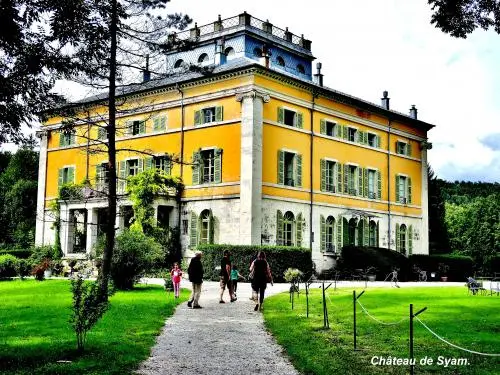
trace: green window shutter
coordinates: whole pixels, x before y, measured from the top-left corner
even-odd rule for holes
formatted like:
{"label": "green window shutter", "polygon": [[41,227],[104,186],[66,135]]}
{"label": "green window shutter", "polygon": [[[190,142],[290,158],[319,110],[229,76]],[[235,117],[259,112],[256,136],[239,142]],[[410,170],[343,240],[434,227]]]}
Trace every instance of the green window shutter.
{"label": "green window shutter", "polygon": [[349,180],[348,165],[346,164],[344,164],[343,168],[344,186],[344,190],[343,188],[344,193],[349,193]]}
{"label": "green window shutter", "polygon": [[64,183],[64,168],[60,168],[58,172],[58,188],[62,188],[61,187]]}
{"label": "green window shutter", "polygon": [[320,215],[320,250],[321,252],[325,252],[326,248],[326,221],[323,215]]}
{"label": "green window shutter", "polygon": [[277,215],[276,234],[276,245],[283,245],[283,216],[280,210],[277,210]]}
{"label": "green window shutter", "polygon": [[144,161],[141,157],[141,159],[138,159],[138,174],[142,173],[144,169]]}
{"label": "green window shutter", "polygon": [[348,128],[347,126],[343,126],[342,130],[343,134],[343,139],[347,140],[348,138]]}
{"label": "green window shutter", "polygon": [[209,212],[209,236],[208,240],[209,244],[213,244],[214,242],[214,226],[215,220],[211,209]]}
{"label": "green window shutter", "polygon": [[326,120],[322,119],[320,121],[320,134],[326,134]]}
{"label": "green window shutter", "polygon": [[167,163],[166,169],[165,172],[167,175],[171,175],[172,169],[172,161],[170,158]]}
{"label": "green window shutter", "polygon": [[278,153],[278,184],[284,184],[284,151],[279,150]]}
{"label": "green window shutter", "polygon": [[295,163],[296,171],[296,182],[295,186],[300,187],[302,186],[302,156],[301,154],[297,154],[295,155],[295,159],[296,165]]}
{"label": "green window shutter", "polygon": [[342,227],[343,231],[343,236],[342,234],[343,240],[343,246],[348,246],[349,244],[349,226],[348,222],[344,217],[343,219]]}
{"label": "green window shutter", "polygon": [[377,222],[376,229],[376,246],[379,247],[379,222]]}
{"label": "green window shutter", "polygon": [[342,138],[343,130],[343,126],[339,124],[337,124],[336,127],[336,134],[338,138]]}
{"label": "green window shutter", "polygon": [[140,121],[139,124],[139,134],[145,134],[146,132],[146,121]]}
{"label": "green window shutter", "polygon": [[216,183],[220,183],[221,181],[221,168],[222,154],[222,150],[220,149],[215,149],[214,152],[214,182]]}
{"label": "green window shutter", "polygon": [[358,130],[357,133],[357,142],[361,144],[363,144],[363,138],[364,140],[363,131]]}
{"label": "green window shutter", "polygon": [[303,127],[303,114],[301,112],[297,112],[296,115],[296,127],[302,129]]}
{"label": "green window shutter", "polygon": [[283,124],[284,122],[284,111],[283,107],[278,107],[278,113],[277,117],[278,123]]}
{"label": "green window shutter", "polygon": [[413,234],[413,232],[412,225],[409,225],[408,234],[408,255],[411,255],[412,253],[412,249],[413,243],[412,245],[413,238],[412,240]]}
{"label": "green window shutter", "polygon": [[337,222],[337,252],[340,252],[342,247],[342,226],[343,220],[342,216],[339,216]]}
{"label": "green window shutter", "polygon": [[118,189],[120,193],[124,193],[125,192],[126,180],[126,161],[120,161],[118,164],[119,168],[119,172]]}
{"label": "green window shutter", "polygon": [[398,202],[400,201],[399,190],[399,177],[400,176],[396,175],[395,180],[395,197],[396,202]]}
{"label": "green window shutter", "polygon": [[337,162],[336,164],[337,172],[337,193],[342,193],[342,164]]}
{"label": "green window shutter", "polygon": [[133,131],[133,121],[128,121],[126,122],[125,135],[132,135]]}
{"label": "green window shutter", "polygon": [[364,223],[363,219],[360,219],[357,226],[357,245],[360,246],[365,246],[363,245],[364,233],[363,235],[364,229]]}
{"label": "green window shutter", "polygon": [[376,147],[379,148],[381,147],[381,138],[378,134],[376,137]]}
{"label": "green window shutter", "polygon": [[357,167],[358,175],[358,190],[357,192],[359,196],[363,196],[363,190],[364,192],[363,183],[363,168],[359,167]]}
{"label": "green window shutter", "polygon": [[153,168],[153,157],[147,157],[145,158],[144,159],[144,167],[147,171],[148,170]]}
{"label": "green window shutter", "polygon": [[215,109],[215,121],[218,122],[223,121],[223,106],[216,106]]}
{"label": "green window shutter", "polygon": [[198,125],[202,124],[202,120],[203,118],[202,114],[202,110],[199,110],[194,112],[194,125]]}
{"label": "green window shutter", "polygon": [[166,130],[166,124],[167,120],[166,116],[162,116],[160,120],[160,130]]}
{"label": "green window shutter", "polygon": [[363,179],[364,177],[363,189],[363,193],[364,197],[368,197],[369,184],[369,180],[368,175],[369,172],[367,168],[364,169]]}
{"label": "green window shutter", "polygon": [[367,145],[368,143],[368,134],[367,132],[363,132],[363,144]]}
{"label": "green window shutter", "polygon": [[99,140],[102,140],[107,139],[107,133],[106,128],[102,127],[98,127],[98,134],[97,136]]}
{"label": "green window shutter", "polygon": [[75,143],[76,145],[76,131],[74,131],[71,133],[70,140],[70,144],[74,145]]}
{"label": "green window shutter", "polygon": [[366,219],[364,219],[364,246],[369,246],[369,221]]}
{"label": "green window shutter", "polygon": [[193,152],[192,163],[193,163],[192,168],[192,185],[199,185],[200,183],[200,170],[201,168],[199,164],[200,154],[197,152]]}
{"label": "green window shutter", "polygon": [[69,167],[68,170],[68,183],[70,183],[74,184],[75,182],[75,167]]}
{"label": "green window shutter", "polygon": [[400,252],[400,229],[399,224],[396,223],[396,251]]}
{"label": "green window shutter", "polygon": [[298,247],[301,247],[302,245],[302,234],[303,222],[302,215],[303,214],[299,213],[296,218],[296,244],[294,244]]}
{"label": "green window shutter", "polygon": [[412,193],[411,178],[409,177],[407,178],[408,188],[408,204],[411,204],[412,202]]}
{"label": "green window shutter", "polygon": [[66,140],[64,132],[61,131],[59,134],[59,146],[62,147],[67,146]]}
{"label": "green window shutter", "polygon": [[190,247],[193,249],[197,246],[198,240],[197,230],[198,226],[198,220],[197,215],[193,212],[191,212],[190,239]]}
{"label": "green window shutter", "polygon": [[378,170],[376,174],[377,176],[377,195],[378,199],[382,199],[382,189],[381,172],[379,171]]}
{"label": "green window shutter", "polygon": [[161,118],[157,117],[153,119],[153,130],[156,131],[160,130],[160,119]]}
{"label": "green window shutter", "polygon": [[412,148],[410,143],[408,143],[406,148],[407,154],[407,156],[412,156]]}
{"label": "green window shutter", "polygon": [[326,189],[326,167],[327,163],[325,159],[321,159],[320,162],[321,178],[320,189],[321,191],[325,191]]}

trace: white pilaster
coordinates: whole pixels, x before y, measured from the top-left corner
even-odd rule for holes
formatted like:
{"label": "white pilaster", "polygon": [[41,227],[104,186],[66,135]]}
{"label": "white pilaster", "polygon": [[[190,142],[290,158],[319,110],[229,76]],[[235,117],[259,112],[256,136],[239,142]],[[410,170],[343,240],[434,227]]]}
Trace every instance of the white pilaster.
{"label": "white pilaster", "polygon": [[89,208],[87,211],[87,229],[86,236],[87,234],[86,243],[86,253],[89,254],[97,240],[98,208]]}
{"label": "white pilaster", "polygon": [[48,131],[42,131],[37,134],[40,139],[39,163],[38,178],[37,203],[36,220],[35,245],[40,246],[44,245],[45,229],[45,198],[46,178],[47,156]]}
{"label": "white pilaster", "polygon": [[420,251],[421,254],[429,254],[429,220],[428,213],[429,215],[428,204],[428,181],[427,158],[427,152],[428,144],[425,142],[422,147],[421,154],[421,193],[422,225],[420,239],[421,246]]}
{"label": "white pilaster", "polygon": [[236,99],[241,102],[241,158],[240,181],[240,244],[249,244],[261,245],[262,215],[262,156],[263,114],[263,103],[270,100],[269,95],[253,90],[236,95]]}

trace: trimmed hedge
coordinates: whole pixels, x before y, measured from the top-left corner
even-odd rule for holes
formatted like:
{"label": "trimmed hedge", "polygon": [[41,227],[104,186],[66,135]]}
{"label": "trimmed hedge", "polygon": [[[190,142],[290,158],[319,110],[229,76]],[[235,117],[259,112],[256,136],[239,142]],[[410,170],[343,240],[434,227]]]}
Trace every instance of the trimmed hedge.
{"label": "trimmed hedge", "polygon": [[309,278],[312,273],[312,259],[310,249],[295,247],[273,246],[236,245],[222,244],[212,245],[199,245],[196,250],[203,252],[202,261],[204,269],[204,278],[213,281],[218,281],[220,276],[220,265],[224,250],[230,251],[232,264],[238,266],[238,269],[243,276],[248,276],[250,266],[258,251],[264,251],[267,259],[272,271],[273,277],[275,282],[284,282],[284,272],[289,268],[296,268],[302,271],[305,279]]}
{"label": "trimmed hedge", "polygon": [[32,253],[32,249],[16,248],[9,248],[11,249],[5,248],[7,249],[0,249],[0,255],[4,255],[9,254],[21,259],[26,259],[30,257]]}
{"label": "trimmed hedge", "polygon": [[496,255],[498,256],[493,256],[489,259],[488,264],[488,266],[490,270],[490,272],[495,273],[499,273],[500,271],[500,255]]}
{"label": "trimmed hedge", "polygon": [[[415,265],[423,270],[427,271],[427,280],[432,282],[430,274],[432,272],[436,272],[436,279],[432,280],[438,280],[442,276],[447,276],[449,281],[466,281],[467,277],[473,276],[473,261],[471,257],[467,256],[445,254],[441,255],[427,255],[415,254],[410,256],[410,264],[412,268]],[[446,273],[440,274],[440,264],[444,264],[450,267]],[[416,278],[415,274],[412,278]]]}
{"label": "trimmed hedge", "polygon": [[388,274],[392,272],[395,268],[399,269],[398,276],[398,281],[406,281],[408,278],[409,263],[408,258],[398,252],[386,248],[368,247],[345,246],[342,249],[341,257],[337,264],[337,268],[342,274],[342,278],[347,278],[357,269],[361,269],[365,270],[370,267],[376,267],[376,280],[385,280]]}

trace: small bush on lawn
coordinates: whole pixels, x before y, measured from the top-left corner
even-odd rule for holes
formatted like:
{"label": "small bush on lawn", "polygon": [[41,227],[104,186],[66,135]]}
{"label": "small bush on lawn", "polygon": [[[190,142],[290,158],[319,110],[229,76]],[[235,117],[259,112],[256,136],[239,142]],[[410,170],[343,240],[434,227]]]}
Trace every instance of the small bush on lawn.
{"label": "small bush on lawn", "polygon": [[35,264],[39,264],[43,262],[45,259],[54,260],[59,260],[62,256],[62,255],[54,246],[46,245],[45,246],[41,246],[33,248],[32,253],[30,257],[31,262]]}
{"label": "small bush on lawn", "polygon": [[32,249],[28,249],[13,247],[8,247],[0,249],[0,255],[4,255],[8,254],[13,255],[19,259],[26,259],[30,257],[32,253]]}
{"label": "small bush on lawn", "polygon": [[31,262],[27,259],[17,259],[16,270],[16,274],[22,279],[27,276],[31,273],[33,267]]}
{"label": "small bush on lawn", "polygon": [[6,278],[15,277],[17,273],[16,268],[18,260],[15,256],[8,254],[6,255],[0,255],[0,278]]}
{"label": "small bush on lawn", "polygon": [[135,284],[143,273],[147,270],[162,262],[164,257],[162,247],[155,240],[136,230],[125,230],[116,237],[115,247],[113,254],[111,268],[111,277],[117,289],[132,289]]}
{"label": "small bush on lawn", "polygon": [[295,247],[275,246],[232,245],[226,244],[212,244],[210,245],[201,245],[196,248],[203,252],[202,262],[204,269],[204,275],[206,279],[215,281],[219,280],[220,274],[220,264],[223,253],[226,249],[230,251],[232,264],[237,265],[242,275],[248,275],[250,266],[259,251],[264,251],[268,262],[272,271],[274,282],[284,282],[284,272],[289,268],[296,268],[303,272],[305,278],[309,278],[312,273],[312,262],[311,253],[308,249]]}
{"label": "small bush on lawn", "polygon": [[337,269],[344,274],[344,277],[348,277],[354,270],[359,269],[365,270],[373,266],[377,270],[376,274],[377,280],[384,280],[389,273],[394,269],[398,269],[398,280],[403,281],[408,280],[409,261],[405,256],[395,251],[386,248],[364,247],[346,246],[342,248],[342,255],[338,262]]}

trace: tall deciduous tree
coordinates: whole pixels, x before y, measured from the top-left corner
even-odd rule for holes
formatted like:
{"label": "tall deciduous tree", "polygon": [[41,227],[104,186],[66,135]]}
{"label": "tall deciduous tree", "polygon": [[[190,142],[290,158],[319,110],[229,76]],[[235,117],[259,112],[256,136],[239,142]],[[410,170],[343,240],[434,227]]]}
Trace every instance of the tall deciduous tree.
{"label": "tall deciduous tree", "polygon": [[451,252],[445,220],[445,203],[439,181],[430,165],[427,166],[428,174],[428,186],[429,228],[429,247],[430,253],[444,253]]}
{"label": "tall deciduous tree", "polygon": [[431,18],[431,24],[433,24],[438,28],[454,37],[465,38],[477,28],[487,29],[494,28],[495,32],[500,34],[500,1],[496,0],[427,0],[434,12]]}

